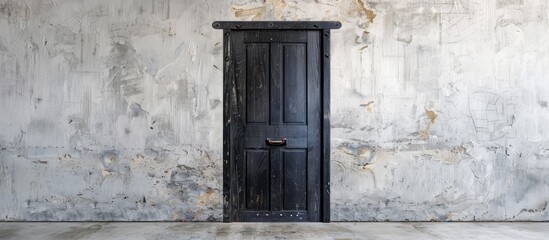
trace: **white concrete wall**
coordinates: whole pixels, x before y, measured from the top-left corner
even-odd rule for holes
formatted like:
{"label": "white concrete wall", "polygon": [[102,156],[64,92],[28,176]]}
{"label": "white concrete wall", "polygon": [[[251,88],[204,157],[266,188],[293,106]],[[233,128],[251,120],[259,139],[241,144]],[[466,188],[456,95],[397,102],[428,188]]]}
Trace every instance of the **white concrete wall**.
{"label": "white concrete wall", "polygon": [[344,26],[332,33],[332,219],[336,221],[398,221],[549,220],[549,103],[549,2],[545,0],[328,0],[306,1],[274,0],[196,1],[158,0],[154,1],[86,0],[0,0],[0,220],[167,220],[204,221],[221,220],[222,150],[222,33],[210,27],[214,20],[339,20]]}

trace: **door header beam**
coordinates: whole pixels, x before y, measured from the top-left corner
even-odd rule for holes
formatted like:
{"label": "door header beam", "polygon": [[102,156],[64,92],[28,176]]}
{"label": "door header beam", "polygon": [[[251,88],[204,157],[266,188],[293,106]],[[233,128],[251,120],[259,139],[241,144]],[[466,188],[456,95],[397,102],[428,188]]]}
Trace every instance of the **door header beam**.
{"label": "door header beam", "polygon": [[251,21],[215,21],[212,25],[214,29],[226,29],[247,30],[280,29],[305,30],[328,29],[338,29],[341,27],[341,23],[338,21]]}

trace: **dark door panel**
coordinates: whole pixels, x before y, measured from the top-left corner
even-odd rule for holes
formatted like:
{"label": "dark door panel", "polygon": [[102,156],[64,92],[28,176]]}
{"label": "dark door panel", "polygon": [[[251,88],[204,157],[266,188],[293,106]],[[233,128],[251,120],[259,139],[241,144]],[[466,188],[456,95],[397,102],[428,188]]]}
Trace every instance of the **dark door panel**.
{"label": "dark door panel", "polygon": [[283,47],[283,64],[282,62],[284,76],[283,79],[283,96],[282,101],[283,111],[283,122],[286,124],[290,123],[297,124],[306,124],[307,110],[307,79],[306,75],[307,71],[307,63],[306,44],[284,44]]}
{"label": "dark door panel", "polygon": [[270,67],[269,60],[269,44],[263,43],[251,43],[245,44],[246,48],[246,74],[246,86],[243,87],[246,89],[246,123],[269,123],[269,112],[270,108],[269,103],[269,86],[270,80],[269,71]]}
{"label": "dark door panel", "polygon": [[284,149],[282,157],[283,173],[283,184],[282,189],[284,190],[283,195],[283,210],[307,210],[307,149]]}
{"label": "dark door panel", "polygon": [[[224,31],[224,74],[224,217],[224,221],[329,221],[329,152],[326,148],[330,143],[326,141],[329,130],[329,108],[327,84],[330,77],[327,70],[329,55],[326,51],[330,28],[339,27],[339,22],[290,22],[286,23],[274,22],[262,23],[220,22],[213,25],[235,27]],[[302,30],[289,30],[287,24],[299,26]],[[255,29],[251,26],[259,26],[278,29]]]}
{"label": "dark door panel", "polygon": [[[239,186],[246,193],[241,201],[245,201],[244,208],[239,209],[241,221],[260,220],[271,221],[275,218],[296,221],[319,221],[318,207],[320,203],[320,137],[309,132],[318,133],[320,125],[320,79],[319,32],[285,31],[283,37],[276,31],[235,31],[233,43],[235,49],[236,91],[240,109],[245,109],[245,119],[242,123],[244,132],[240,137],[243,142],[244,156],[236,156],[236,161],[245,160],[240,163],[244,171],[237,182],[244,182]],[[289,211],[296,214],[283,214]]]}

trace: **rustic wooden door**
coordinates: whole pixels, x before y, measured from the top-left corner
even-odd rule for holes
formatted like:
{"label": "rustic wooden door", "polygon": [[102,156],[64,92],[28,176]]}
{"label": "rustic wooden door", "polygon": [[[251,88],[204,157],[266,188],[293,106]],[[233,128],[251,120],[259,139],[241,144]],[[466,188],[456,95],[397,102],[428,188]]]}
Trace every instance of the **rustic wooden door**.
{"label": "rustic wooden door", "polygon": [[323,212],[323,187],[323,170],[329,169],[323,158],[323,119],[323,78],[322,31],[317,30],[251,29],[244,31],[231,31],[226,57],[226,73],[230,74],[225,101],[231,102],[226,106],[227,127],[227,152],[230,156],[228,169],[230,179],[226,179],[228,186],[233,191],[226,193],[231,201],[226,203],[232,208],[227,221],[328,221],[321,214],[329,214]]}

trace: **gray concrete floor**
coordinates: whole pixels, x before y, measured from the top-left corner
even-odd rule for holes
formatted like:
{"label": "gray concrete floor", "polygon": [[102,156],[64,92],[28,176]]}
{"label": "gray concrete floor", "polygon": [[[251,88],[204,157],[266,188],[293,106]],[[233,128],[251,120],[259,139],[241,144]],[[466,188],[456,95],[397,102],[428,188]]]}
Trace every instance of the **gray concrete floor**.
{"label": "gray concrete floor", "polygon": [[55,239],[96,239],[100,240],[109,239],[126,240],[195,239],[379,239],[389,239],[393,240],[404,239],[481,239],[485,240],[494,239],[500,240],[505,239],[549,239],[549,223],[526,223],[522,222],[512,223],[385,223],[331,223],[327,224],[319,223],[165,223],[99,223],[92,222],[78,223],[12,223],[0,222],[0,239],[18,239],[27,240],[38,239],[42,240]]}

